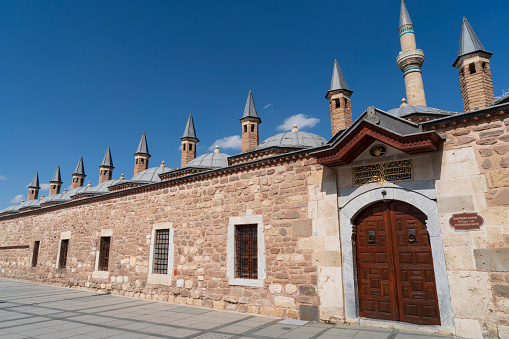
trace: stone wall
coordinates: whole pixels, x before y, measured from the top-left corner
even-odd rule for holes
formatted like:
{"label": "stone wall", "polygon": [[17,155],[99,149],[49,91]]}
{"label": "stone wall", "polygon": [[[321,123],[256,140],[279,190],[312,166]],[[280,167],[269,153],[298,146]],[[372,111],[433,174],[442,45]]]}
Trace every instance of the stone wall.
{"label": "stone wall", "polygon": [[[326,220],[334,221],[336,194],[326,197],[331,188],[321,184],[323,168],[312,159],[304,157],[246,171],[219,174],[187,182],[164,182],[159,186],[146,190],[139,189],[131,193],[118,192],[108,197],[89,199],[74,202],[67,206],[56,206],[19,215],[0,218],[0,246],[30,244],[30,250],[2,250],[0,257],[1,276],[74,287],[108,290],[115,294],[186,304],[293,318],[301,317],[318,320],[321,298],[330,296],[324,290],[330,275],[337,277],[334,283],[341,284],[336,268],[330,270],[326,267],[338,267],[339,243],[334,224],[327,230],[321,230]],[[227,277],[227,243],[229,218],[262,214],[266,255],[266,277],[263,287],[231,286]],[[171,223],[174,233],[174,264],[170,286],[146,283],[149,270],[151,233],[154,224]],[[93,274],[101,232],[112,232],[109,270],[108,274]],[[61,233],[71,231],[67,269],[57,269],[57,251]],[[309,246],[309,239],[314,233],[326,239],[328,252]],[[34,240],[42,240],[37,268],[29,268]],[[325,300],[329,311],[340,312],[327,318],[342,319],[341,304],[332,309]],[[326,210],[328,215],[321,214],[320,209]]]}
{"label": "stone wall", "polygon": [[[509,119],[495,116],[488,119],[481,119],[456,126],[444,127],[437,131],[447,137],[444,147],[440,178],[436,183],[437,196],[441,223],[444,249],[448,273],[456,332],[458,336],[470,338],[509,338],[509,273],[509,238]],[[449,224],[449,219],[453,213],[458,213],[475,211],[484,217],[485,223],[480,230],[466,231],[455,231]]]}

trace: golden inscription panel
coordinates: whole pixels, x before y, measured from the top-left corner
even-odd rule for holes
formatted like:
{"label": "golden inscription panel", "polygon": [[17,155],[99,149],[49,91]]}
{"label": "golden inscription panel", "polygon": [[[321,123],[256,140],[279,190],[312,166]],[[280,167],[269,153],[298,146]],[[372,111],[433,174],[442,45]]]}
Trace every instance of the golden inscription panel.
{"label": "golden inscription panel", "polygon": [[360,186],[374,183],[402,181],[411,179],[412,169],[412,162],[411,158],[406,160],[400,160],[380,163],[362,166],[353,167],[353,186]]}

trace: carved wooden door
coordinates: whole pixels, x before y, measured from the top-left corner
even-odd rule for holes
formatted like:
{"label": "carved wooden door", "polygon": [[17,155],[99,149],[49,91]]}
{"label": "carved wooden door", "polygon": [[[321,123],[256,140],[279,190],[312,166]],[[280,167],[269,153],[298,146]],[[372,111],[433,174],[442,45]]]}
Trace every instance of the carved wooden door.
{"label": "carved wooden door", "polygon": [[376,203],[366,208],[356,219],[356,252],[359,296],[360,316],[364,317],[421,324],[440,325],[437,296],[430,242],[428,233],[425,226],[426,216],[416,208],[406,203],[394,201],[389,203]]}

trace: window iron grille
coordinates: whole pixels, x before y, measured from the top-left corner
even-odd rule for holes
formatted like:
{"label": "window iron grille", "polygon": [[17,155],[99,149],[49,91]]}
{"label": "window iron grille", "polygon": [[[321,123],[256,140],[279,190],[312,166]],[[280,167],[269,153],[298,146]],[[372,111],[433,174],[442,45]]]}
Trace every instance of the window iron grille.
{"label": "window iron grille", "polygon": [[99,271],[108,271],[109,258],[110,246],[110,241],[111,237],[101,237],[100,242],[100,246],[99,267]]}
{"label": "window iron grille", "polygon": [[168,274],[168,261],[169,247],[169,243],[170,229],[162,229],[160,230],[156,230],[155,235],[155,242],[153,260],[153,273],[158,274]]}
{"label": "window iron grille", "polygon": [[59,268],[66,268],[68,251],[69,243],[69,239],[62,239],[61,242],[60,254],[59,261]]}
{"label": "window iron grille", "polygon": [[236,225],[236,274],[237,278],[254,279],[258,279],[257,246],[257,224],[253,225]]}
{"label": "window iron grille", "polygon": [[37,265],[39,250],[40,245],[40,241],[35,241],[34,243],[33,252],[32,263],[32,267],[36,267]]}

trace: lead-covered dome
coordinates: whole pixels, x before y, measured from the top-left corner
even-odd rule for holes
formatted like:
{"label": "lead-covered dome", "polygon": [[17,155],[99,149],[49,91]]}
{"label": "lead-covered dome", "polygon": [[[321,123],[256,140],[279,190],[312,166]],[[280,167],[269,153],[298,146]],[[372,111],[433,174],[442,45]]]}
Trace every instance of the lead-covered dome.
{"label": "lead-covered dome", "polygon": [[213,153],[208,153],[200,156],[194,159],[187,163],[185,167],[194,167],[215,168],[228,167],[228,159],[229,155],[223,153],[215,152]]}
{"label": "lead-covered dome", "polygon": [[132,178],[131,181],[150,182],[157,182],[161,181],[159,175],[168,172],[172,170],[171,168],[162,166],[160,166],[156,167],[150,168],[139,173]]}
{"label": "lead-covered dome", "polygon": [[327,143],[327,140],[320,136],[312,133],[297,130],[295,126],[293,131],[289,132],[280,133],[268,138],[262,142],[258,145],[257,149],[272,147],[290,147],[305,148],[316,147],[321,146]]}
{"label": "lead-covered dome", "polygon": [[394,116],[402,118],[410,116],[418,115],[433,116],[437,116],[439,117],[444,116],[448,116],[453,115],[457,113],[435,108],[418,105],[412,106],[404,105],[390,110],[389,109],[388,113]]}

